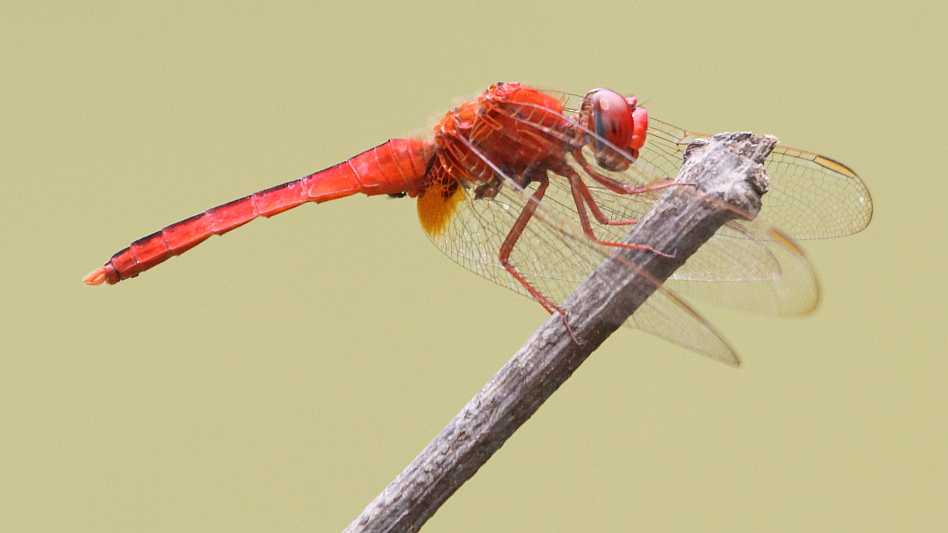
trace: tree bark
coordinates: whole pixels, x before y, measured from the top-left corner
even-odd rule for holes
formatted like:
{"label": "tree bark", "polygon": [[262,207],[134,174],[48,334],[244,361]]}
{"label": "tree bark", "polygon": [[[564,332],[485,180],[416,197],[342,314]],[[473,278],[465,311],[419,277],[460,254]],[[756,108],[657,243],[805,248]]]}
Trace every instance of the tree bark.
{"label": "tree bark", "polygon": [[[572,331],[581,344],[574,341],[560,316],[553,315],[533,333],[526,343],[425,448],[347,527],[345,532],[388,532],[417,531],[464,482],[469,479],[575,370],[580,364],[656,290],[656,282],[663,282],[725,223],[741,214],[756,216],[768,184],[762,163],[777,141],[773,137],[739,133],[725,133],[690,145],[676,182],[695,185],[698,195],[691,186],[670,188],[626,237],[627,242],[646,243],[659,250],[675,250],[675,257],[664,257],[648,252],[623,250],[618,257],[603,262],[565,303]],[[629,263],[640,266],[647,274],[630,271]]]}

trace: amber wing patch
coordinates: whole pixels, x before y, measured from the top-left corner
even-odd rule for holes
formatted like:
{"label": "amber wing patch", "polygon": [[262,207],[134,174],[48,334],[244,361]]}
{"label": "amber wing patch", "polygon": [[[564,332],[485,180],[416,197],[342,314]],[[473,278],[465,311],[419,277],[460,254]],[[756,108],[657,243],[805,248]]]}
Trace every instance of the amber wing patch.
{"label": "amber wing patch", "polygon": [[465,198],[465,193],[456,180],[448,176],[444,176],[434,180],[418,197],[417,206],[419,220],[424,231],[431,236],[438,236],[443,232],[448,223],[454,215],[458,205]]}

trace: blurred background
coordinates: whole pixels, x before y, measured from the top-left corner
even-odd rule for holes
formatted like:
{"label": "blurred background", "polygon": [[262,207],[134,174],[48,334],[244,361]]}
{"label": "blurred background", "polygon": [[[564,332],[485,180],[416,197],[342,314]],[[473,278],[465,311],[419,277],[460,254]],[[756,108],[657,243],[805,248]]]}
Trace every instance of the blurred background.
{"label": "blurred background", "polygon": [[654,115],[691,129],[772,132],[785,143],[820,150],[857,168],[873,191],[877,214],[869,230],[848,239],[805,243],[826,290],[822,308],[809,319],[775,320],[702,307],[742,353],[746,366],[736,371],[637,332],[614,335],[430,522],[424,531],[930,531],[948,523],[948,474],[945,200],[943,168],[945,8],[932,2],[909,0],[893,5],[824,2],[756,3],[408,2],[7,2],[0,20],[3,292],[0,370],[0,529],[8,531],[331,531],[341,529],[402,469],[546,318],[539,306],[470,274],[443,257],[419,229],[413,201],[359,197],[298,209],[216,239],[129,282],[106,288],[85,287],[80,278],[130,241],[205,208],[338,162],[387,138],[421,132],[454,103],[499,80],[518,80],[578,92],[602,85],[639,95]]}

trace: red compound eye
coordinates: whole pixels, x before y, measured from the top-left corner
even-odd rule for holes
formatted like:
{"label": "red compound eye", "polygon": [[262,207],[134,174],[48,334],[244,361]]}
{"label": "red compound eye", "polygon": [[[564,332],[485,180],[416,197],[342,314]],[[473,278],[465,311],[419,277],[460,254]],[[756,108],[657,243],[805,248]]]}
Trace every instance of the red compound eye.
{"label": "red compound eye", "polygon": [[[648,127],[648,114],[646,110],[637,106],[638,102],[635,96],[626,97],[607,89],[596,89],[586,93],[581,111],[585,126],[597,135],[590,137],[589,141],[599,164],[611,170],[623,171],[630,164],[629,155],[633,159],[637,158],[639,149],[644,146]],[[620,149],[621,153],[614,148]]]}
{"label": "red compound eye", "polygon": [[599,89],[586,94],[590,110],[588,127],[598,135],[617,147],[623,148],[628,147],[633,137],[633,117],[628,103],[624,97],[613,91],[606,89]]}

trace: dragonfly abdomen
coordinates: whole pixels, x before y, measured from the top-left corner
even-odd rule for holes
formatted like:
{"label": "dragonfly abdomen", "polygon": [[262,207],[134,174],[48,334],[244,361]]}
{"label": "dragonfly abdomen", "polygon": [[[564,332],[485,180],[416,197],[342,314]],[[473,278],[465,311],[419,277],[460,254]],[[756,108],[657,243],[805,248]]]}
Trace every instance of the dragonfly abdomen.
{"label": "dragonfly abdomen", "polygon": [[368,195],[405,193],[417,195],[434,148],[430,142],[416,139],[392,139],[336,165],[292,181],[281,184],[223,204],[168,226],[136,241],[116,254],[104,265],[87,276],[84,281],[88,284],[114,283],[130,278],[194,247],[213,235],[221,235],[260,217],[270,217],[308,202],[323,202],[362,192]]}

